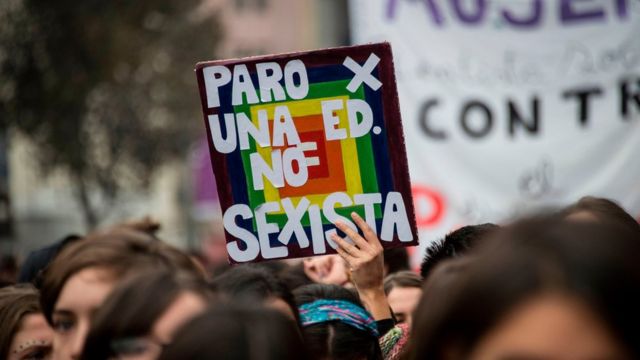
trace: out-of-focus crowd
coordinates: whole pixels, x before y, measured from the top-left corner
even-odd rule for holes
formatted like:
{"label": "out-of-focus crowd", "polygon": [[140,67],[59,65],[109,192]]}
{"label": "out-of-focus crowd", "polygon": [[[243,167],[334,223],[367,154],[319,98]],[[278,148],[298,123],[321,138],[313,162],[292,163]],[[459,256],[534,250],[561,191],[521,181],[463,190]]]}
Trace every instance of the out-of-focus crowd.
{"label": "out-of-focus crowd", "polygon": [[588,196],[567,208],[502,224],[469,225],[458,229],[428,247],[419,272],[410,271],[406,249],[384,249],[374,231],[354,212],[352,218],[360,233],[341,223],[334,224],[344,236],[333,235],[338,253],[295,261],[275,261],[210,269],[198,259],[169,245],[157,237],[158,224],[148,221],[122,224],[84,236],[71,236],[30,254],[14,279],[5,276],[0,293],[0,359],[224,359],[278,360],[297,359],[376,359],[569,360],[640,359],[640,225],[613,201]]}

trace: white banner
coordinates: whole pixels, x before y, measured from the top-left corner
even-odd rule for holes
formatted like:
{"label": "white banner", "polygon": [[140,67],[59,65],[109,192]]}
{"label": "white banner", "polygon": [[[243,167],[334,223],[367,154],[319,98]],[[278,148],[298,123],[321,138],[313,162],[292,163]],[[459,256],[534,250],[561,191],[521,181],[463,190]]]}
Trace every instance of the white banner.
{"label": "white banner", "polygon": [[350,7],[353,43],[390,41],[394,53],[400,100],[422,249],[432,240],[461,225],[485,222],[499,222],[518,214],[543,207],[565,205],[585,195],[601,196],[615,199],[637,218],[640,214],[640,0],[351,0]]}

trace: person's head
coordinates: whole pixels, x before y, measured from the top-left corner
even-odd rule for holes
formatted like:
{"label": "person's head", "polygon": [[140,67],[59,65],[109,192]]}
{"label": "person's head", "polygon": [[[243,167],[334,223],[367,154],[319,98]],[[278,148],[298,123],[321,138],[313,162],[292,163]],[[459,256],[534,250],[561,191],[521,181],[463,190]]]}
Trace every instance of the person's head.
{"label": "person's head", "polygon": [[288,287],[270,271],[262,267],[245,264],[246,265],[237,265],[213,280],[212,285],[215,292],[221,300],[251,302],[258,301],[266,306],[280,311],[294,321],[299,322],[299,317],[296,305],[292,294]]}
{"label": "person's head", "polygon": [[561,215],[567,220],[572,221],[596,222],[605,223],[614,226],[620,226],[636,232],[640,233],[640,225],[636,220],[614,201],[608,199],[586,196],[575,203],[565,208],[561,211]]}
{"label": "person's head", "polygon": [[32,283],[37,288],[41,288],[42,273],[61,250],[65,247],[76,241],[81,239],[81,237],[75,234],[71,234],[51,244],[31,252],[21,266],[18,278],[18,283]]}
{"label": "person's head", "polygon": [[521,221],[502,231],[469,258],[464,270],[441,291],[434,289],[424,296],[415,312],[410,345],[409,359],[558,359],[629,359],[640,358],[640,336],[637,328],[640,321],[640,269],[637,260],[640,255],[640,240],[637,235],[622,228],[593,223],[567,222],[557,218]]}
{"label": "person's head", "polygon": [[206,309],[213,296],[203,278],[189,273],[164,270],[150,272],[132,277],[119,284],[104,302],[92,318],[91,328],[87,337],[82,354],[83,359],[94,360],[116,358],[123,360],[152,360],[158,357],[163,347],[170,343],[177,328]]}
{"label": "person's head", "polygon": [[299,287],[306,285],[312,284],[315,282],[309,278],[305,272],[305,268],[304,261],[301,261],[298,263],[290,266],[281,271],[278,275],[281,280],[288,285],[288,286],[292,291]]}
{"label": "person's head", "polygon": [[252,360],[288,360],[307,359],[306,352],[297,326],[281,312],[264,307],[250,306],[246,304],[219,304],[196,317],[179,329],[173,341],[161,354],[159,360],[197,360],[202,359],[235,360],[239,359]]}
{"label": "person's head", "polygon": [[41,312],[37,290],[29,285],[16,285],[0,289],[0,358],[9,360],[50,359],[53,333]]}
{"label": "person's head", "polygon": [[[435,267],[429,276],[429,280],[423,281],[423,297],[436,296],[442,296],[442,294],[446,294],[449,288],[455,284],[461,276],[464,276],[466,270],[471,262],[473,262],[473,255],[469,254],[466,256],[450,259],[443,261]],[[422,298],[421,301],[425,301]]]}
{"label": "person's head", "polygon": [[489,235],[499,228],[496,224],[487,223],[485,224],[464,226],[448,234],[441,240],[429,246],[427,249],[421,265],[420,273],[422,279],[426,281],[430,273],[438,264],[444,260],[458,257],[463,255],[478,244]]}
{"label": "person's head", "polygon": [[309,353],[313,359],[358,360],[373,360],[382,359],[378,338],[376,323],[369,313],[365,310],[357,295],[346,288],[335,285],[312,284],[295,289],[294,293],[300,312],[303,329],[303,334]]}
{"label": "person's head", "polygon": [[386,275],[392,274],[401,271],[405,271],[410,270],[409,257],[408,253],[407,248],[403,247],[399,247],[397,248],[390,248],[383,251],[385,274]]}
{"label": "person's head", "polygon": [[413,311],[417,305],[422,295],[422,279],[416,273],[409,271],[401,271],[387,276],[384,281],[384,290],[396,321],[399,323],[406,323],[411,325]]}
{"label": "person's head", "polygon": [[102,303],[117,283],[128,276],[150,269],[158,270],[165,269],[176,270],[181,269],[195,274],[199,271],[189,257],[146,233],[127,229],[118,229],[113,231],[96,234],[70,244],[62,250],[44,272],[41,287],[41,303],[44,315],[54,330],[54,350],[57,359],[79,358],[85,338],[89,330],[91,316]]}

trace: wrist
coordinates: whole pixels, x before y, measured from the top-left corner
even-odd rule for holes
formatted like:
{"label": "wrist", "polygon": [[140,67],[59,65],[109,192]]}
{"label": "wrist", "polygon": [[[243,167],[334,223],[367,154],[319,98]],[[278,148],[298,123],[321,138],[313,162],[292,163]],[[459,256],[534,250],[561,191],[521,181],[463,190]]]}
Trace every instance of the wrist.
{"label": "wrist", "polygon": [[392,317],[388,302],[382,286],[379,287],[371,288],[364,290],[358,290],[359,296],[365,307],[371,314],[375,320],[387,319]]}
{"label": "wrist", "polygon": [[381,285],[377,286],[369,287],[362,289],[358,289],[359,294],[361,298],[365,298],[374,300],[376,299],[385,298],[386,300],[386,295],[384,291],[384,287]]}

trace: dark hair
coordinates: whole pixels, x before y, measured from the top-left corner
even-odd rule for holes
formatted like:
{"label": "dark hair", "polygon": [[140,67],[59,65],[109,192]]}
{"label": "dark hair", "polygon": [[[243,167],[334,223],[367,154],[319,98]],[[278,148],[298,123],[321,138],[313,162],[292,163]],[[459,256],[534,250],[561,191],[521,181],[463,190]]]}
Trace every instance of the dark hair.
{"label": "dark hair", "polygon": [[538,294],[558,292],[572,296],[588,305],[613,332],[620,342],[631,354],[631,358],[640,358],[640,338],[637,327],[640,322],[640,268],[637,263],[640,252],[640,240],[636,234],[624,229],[603,224],[566,222],[558,218],[539,218],[521,221],[502,231],[469,258],[465,270],[446,287],[446,291],[435,290],[423,297],[415,313],[408,359],[435,359],[444,358],[446,353],[448,359],[465,359],[484,335],[496,325],[516,306]]}
{"label": "dark hair", "polygon": [[423,283],[421,277],[415,273],[411,271],[399,271],[401,272],[394,273],[387,276],[384,281],[384,288],[385,294],[389,294],[393,288],[400,287],[407,287],[422,288]]}
{"label": "dark hair", "polygon": [[[29,282],[34,284],[37,288],[41,288],[42,277],[42,273],[53,260],[65,247],[78,240],[82,239],[81,235],[74,234],[70,234],[52,244],[31,252],[25,261],[20,270],[18,282]],[[117,224],[103,231],[104,232],[124,230],[129,230],[141,232],[151,237],[156,238],[156,233],[160,228],[160,224],[146,216],[145,218],[135,220],[123,223]]]}
{"label": "dark hair", "polygon": [[82,270],[93,267],[103,268],[109,271],[109,274],[118,279],[130,274],[142,272],[146,269],[152,269],[159,270],[163,269],[182,270],[198,274],[202,274],[200,270],[188,256],[180,251],[158,240],[154,237],[146,233],[128,229],[117,229],[112,231],[88,236],[65,247],[56,257],[43,273],[41,289],[41,303],[44,314],[48,322],[52,323],[51,316],[59,295],[68,279],[75,274]]}
{"label": "dark hair", "polygon": [[31,252],[21,266],[18,278],[18,283],[33,283],[36,288],[41,288],[42,274],[43,270],[52,262],[55,257],[63,248],[82,238],[77,235],[71,234],[49,245]]}
{"label": "dark hair", "polygon": [[27,315],[41,312],[38,300],[38,291],[30,285],[14,285],[0,289],[0,358],[7,359],[9,354],[11,344],[15,333],[19,330],[23,317]]}
{"label": "dark hair", "polygon": [[575,203],[567,207],[561,211],[561,215],[566,218],[572,215],[580,213],[587,213],[592,215],[601,222],[611,225],[624,227],[631,231],[634,231],[640,233],[640,225],[636,220],[614,201],[608,199],[589,196],[585,196]]}
{"label": "dark hair", "polygon": [[311,284],[315,283],[306,275],[303,262],[297,264],[284,269],[278,275],[279,277],[292,291],[302,286]]}
{"label": "dark hair", "polygon": [[285,283],[275,276],[272,272],[261,266],[257,265],[244,264],[235,266],[212,281],[212,286],[216,294],[222,298],[226,298],[244,301],[253,301],[257,300],[264,301],[275,297],[281,299],[289,306],[299,324],[299,314],[292,293]]}
{"label": "dark hair", "polygon": [[422,288],[423,292],[423,296],[441,296],[447,292],[449,287],[456,282],[459,277],[463,276],[470,262],[473,262],[473,256],[469,254],[466,256],[445,260],[444,260],[433,269],[426,281],[422,280],[424,284]]}
{"label": "dark hair", "polygon": [[239,359],[254,360],[289,360],[306,359],[306,352],[299,332],[295,324],[278,311],[265,308],[234,304],[220,304],[190,321],[178,331],[173,341],[162,353],[159,360],[198,360],[202,359],[235,360]]}
{"label": "dark hair", "polygon": [[[340,321],[336,320],[311,325],[303,326],[303,334],[309,353],[313,359],[358,360],[362,359],[373,360],[381,360],[382,356],[377,337],[370,332],[358,329]],[[364,308],[357,295],[349,290],[336,285],[312,284],[295,289],[294,293],[298,306],[322,299],[341,300],[347,301]]]}
{"label": "dark hair", "polygon": [[16,282],[18,271],[18,264],[17,260],[15,256],[10,254],[0,254],[0,288],[3,287],[15,284]]}
{"label": "dark hair", "polygon": [[86,339],[82,355],[82,359],[107,359],[116,355],[112,348],[112,342],[116,340],[144,336],[150,333],[156,321],[183,292],[192,292],[198,294],[206,301],[210,300],[212,295],[204,279],[191,273],[166,271],[150,272],[129,278],[118,286],[109,296],[92,318],[91,328]]}
{"label": "dark hair", "polygon": [[420,273],[423,279],[426,280],[431,271],[443,260],[460,256],[476,245],[479,241],[499,228],[496,224],[486,223],[485,224],[464,226],[448,234],[441,240],[431,245],[427,248],[426,253],[422,261]]}
{"label": "dark hair", "polygon": [[401,271],[410,270],[409,258],[407,248],[403,247],[399,247],[397,248],[391,248],[383,250],[383,256],[387,275],[390,274]]}

